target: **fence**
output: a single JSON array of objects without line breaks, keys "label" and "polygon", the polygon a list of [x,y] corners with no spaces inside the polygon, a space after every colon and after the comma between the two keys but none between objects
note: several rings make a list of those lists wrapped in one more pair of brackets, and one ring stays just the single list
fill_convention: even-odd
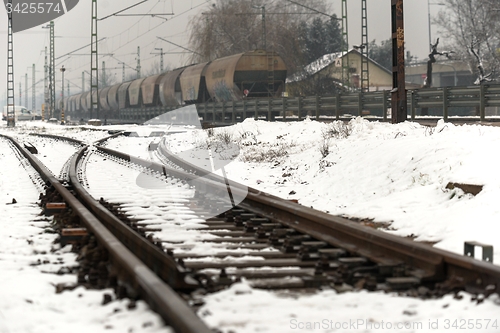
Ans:
[{"label": "fence", "polygon": [[[344,116],[373,116],[385,121],[390,116],[391,96],[389,91],[373,92],[338,93],[332,96],[320,96],[248,99],[240,101],[222,102],[213,102],[197,104],[198,113],[205,121],[220,122],[233,122],[241,121],[248,117],[273,121],[277,119],[284,120],[300,120],[307,117],[339,119]],[[427,108],[438,108],[438,115],[446,120],[450,115],[450,109],[462,108],[460,112],[477,115],[479,121],[485,121],[487,107],[500,107],[500,85],[483,85],[479,86],[428,88],[408,91],[408,116],[414,121],[418,109]],[[162,107],[155,108],[127,109],[121,111],[121,119],[139,119],[157,116],[173,109]]]}]

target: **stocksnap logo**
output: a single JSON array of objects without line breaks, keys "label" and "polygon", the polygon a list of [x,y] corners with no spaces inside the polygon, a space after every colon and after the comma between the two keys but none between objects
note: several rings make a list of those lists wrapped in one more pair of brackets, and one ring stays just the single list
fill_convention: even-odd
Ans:
[{"label": "stocksnap logo", "polygon": [[79,0],[41,0],[37,1],[29,0],[4,0],[5,8],[8,14],[12,14],[12,31],[15,33],[43,24],[63,15],[71,10],[78,4]]}]

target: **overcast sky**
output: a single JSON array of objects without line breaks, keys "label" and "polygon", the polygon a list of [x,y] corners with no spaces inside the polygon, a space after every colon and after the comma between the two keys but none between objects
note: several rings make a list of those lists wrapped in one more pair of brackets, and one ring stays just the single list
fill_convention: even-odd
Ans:
[{"label": "overcast sky", "polygon": [[[163,48],[163,52],[187,52],[181,48],[160,40],[157,36],[161,37],[181,46],[188,47],[189,32],[188,27],[189,20],[207,9],[215,1],[205,0],[151,0],[123,13],[167,13],[174,12],[174,16],[165,16],[169,21],[156,17],[144,16],[112,17],[98,22],[98,39],[106,37],[98,46],[100,68],[103,60],[109,74],[114,75],[117,82],[121,82],[122,74],[122,66],[119,62],[126,62],[126,75],[132,73],[137,64],[137,47],[140,46],[140,55],[142,71],[149,71],[156,61],[159,67],[160,59],[157,48]],[[90,43],[91,0],[80,0],[77,7],[55,20],[55,37],[56,70],[56,98],[60,97],[61,81],[61,65],[66,66],[65,81],[70,80],[70,94],[81,93],[82,71],[90,72],[90,47],[83,48],[70,57],[64,55]],[[28,82],[29,110],[31,107],[32,63],[36,66],[37,95],[43,91],[44,48],[49,46],[49,29],[42,29],[43,25],[14,34],[14,60],[15,104],[24,106],[25,74],[28,73]],[[428,37],[427,0],[405,0],[405,37],[407,49],[421,60],[427,57]],[[390,38],[390,0],[368,0],[368,38],[378,42]],[[1,10],[0,17],[0,60],[0,101],[5,103],[7,80],[7,13]],[[361,0],[348,0],[349,45],[359,44],[361,40]],[[98,0],[98,18],[104,17],[139,2],[139,0]],[[188,55],[183,53],[164,54],[165,65],[174,68],[187,64]],[[340,16],[341,0],[328,0],[336,14]],[[441,6],[431,5],[431,15],[436,15]],[[19,104],[19,81],[22,86],[22,100]],[[436,36],[436,29],[433,25],[433,40]]]}]

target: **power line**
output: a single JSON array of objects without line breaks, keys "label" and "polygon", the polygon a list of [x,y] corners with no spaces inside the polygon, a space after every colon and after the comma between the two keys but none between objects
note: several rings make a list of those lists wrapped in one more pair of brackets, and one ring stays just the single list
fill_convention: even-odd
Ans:
[{"label": "power line", "polygon": [[140,2],[125,8],[119,11],[109,15],[103,18],[98,19],[98,21],[101,21],[108,18],[112,16],[116,16],[116,15],[129,9],[139,5],[143,3],[148,1],[149,0],[144,0]]}]

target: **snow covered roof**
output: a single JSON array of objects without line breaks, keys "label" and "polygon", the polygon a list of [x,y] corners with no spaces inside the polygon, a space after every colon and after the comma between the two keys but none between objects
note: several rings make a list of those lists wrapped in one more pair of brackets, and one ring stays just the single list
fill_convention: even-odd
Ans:
[{"label": "snow covered roof", "polygon": [[[286,79],[286,83],[297,82],[305,79],[319,72],[330,65],[336,62],[337,60],[340,61],[343,56],[349,53],[355,53],[362,57],[362,55],[357,49],[351,49],[347,52],[335,52],[337,53],[326,54],[304,67],[303,71],[296,73],[292,75]],[[368,60],[372,63],[381,68],[385,71],[389,72],[388,70],[376,62],[372,59],[368,57]],[[339,63],[338,66],[342,66]]]},{"label": "snow covered roof", "polygon": [[336,60],[341,58],[344,52],[335,52],[337,53],[326,54],[304,67],[303,71],[296,73],[292,75],[286,79],[286,83],[300,81],[315,74],[316,73],[327,67],[336,61]]}]

